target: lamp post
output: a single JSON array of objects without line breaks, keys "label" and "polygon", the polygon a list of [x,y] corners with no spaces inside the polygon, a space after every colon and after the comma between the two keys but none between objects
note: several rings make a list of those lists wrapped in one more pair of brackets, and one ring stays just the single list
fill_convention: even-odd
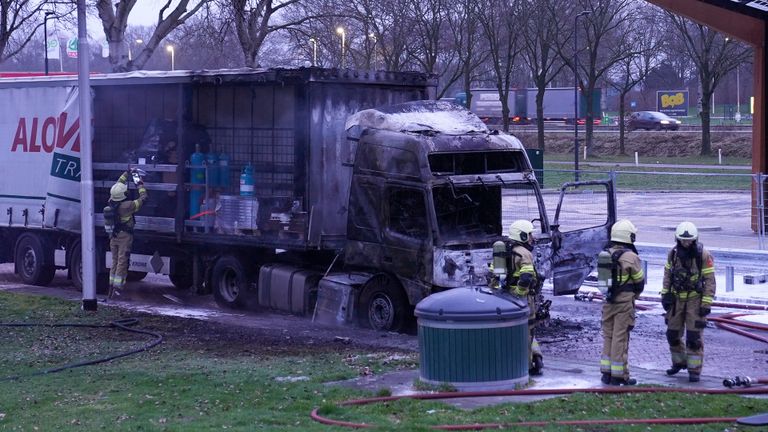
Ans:
[{"label": "lamp post", "polygon": [[170,53],[171,57],[171,70],[174,71],[175,69],[175,51],[173,46],[172,45],[168,45],[166,48],[166,50]]},{"label": "lamp post", "polygon": [[45,54],[45,76],[49,75],[49,67],[48,46],[47,20],[50,18],[48,17],[56,14],[51,11],[46,11],[44,15],[44,32]]},{"label": "lamp post", "polygon": [[337,27],[336,31],[341,37],[341,66],[342,68],[346,67],[345,56],[345,32],[344,28],[340,27]]},{"label": "lamp post", "polygon": [[578,129],[579,106],[578,91],[579,82],[578,75],[578,18],[586,15],[591,12],[586,10],[577,14],[574,19],[574,171],[574,177],[575,181],[579,181],[579,152]]},{"label": "lamp post", "polygon": [[317,41],[314,37],[309,39],[309,41],[312,45],[313,51],[312,62],[312,66],[316,66],[317,64]]},{"label": "lamp post", "polygon": [[[128,60],[131,61],[133,60],[132,55],[131,45],[129,42],[128,49]],[[143,44],[143,39],[138,38],[135,41],[136,44],[139,45]]]}]

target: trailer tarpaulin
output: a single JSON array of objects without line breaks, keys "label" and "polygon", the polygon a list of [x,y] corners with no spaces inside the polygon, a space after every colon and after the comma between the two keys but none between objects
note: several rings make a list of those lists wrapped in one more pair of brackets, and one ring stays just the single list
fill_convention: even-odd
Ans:
[{"label": "trailer tarpaulin", "polygon": [[11,88],[0,90],[0,98],[4,103],[0,105],[0,137],[4,150],[4,171],[0,179],[0,205],[8,209],[7,218],[1,222],[12,226],[47,227],[80,232],[80,142],[78,96],[77,86],[56,87]]}]

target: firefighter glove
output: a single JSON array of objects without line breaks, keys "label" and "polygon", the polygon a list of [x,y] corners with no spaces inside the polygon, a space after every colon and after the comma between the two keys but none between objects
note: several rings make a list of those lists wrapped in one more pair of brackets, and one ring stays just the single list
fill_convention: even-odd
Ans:
[{"label": "firefighter glove", "polygon": [[675,302],[675,297],[673,293],[669,292],[664,294],[663,293],[661,300],[662,306],[667,313],[673,306]]},{"label": "firefighter glove", "polygon": [[701,306],[699,309],[699,315],[700,317],[704,317],[711,313],[711,308],[708,306]]}]

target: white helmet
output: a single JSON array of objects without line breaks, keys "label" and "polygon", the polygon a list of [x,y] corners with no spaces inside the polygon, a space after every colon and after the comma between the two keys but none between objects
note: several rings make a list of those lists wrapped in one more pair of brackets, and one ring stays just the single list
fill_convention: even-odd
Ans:
[{"label": "white helmet", "polygon": [[692,240],[694,241],[698,239],[698,230],[696,226],[692,222],[684,221],[677,226],[675,234],[675,238],[678,240]]},{"label": "white helmet", "polygon": [[628,244],[634,244],[636,237],[637,229],[632,222],[626,219],[622,219],[613,224],[611,231],[611,241]]},{"label": "white helmet", "polygon": [[532,238],[532,234],[534,230],[534,226],[529,220],[517,220],[512,223],[509,228],[509,235],[512,240],[523,243],[527,242]]},{"label": "white helmet", "polygon": [[111,200],[117,202],[122,201],[126,199],[127,185],[121,182],[117,182],[112,186],[110,190],[110,194]]}]

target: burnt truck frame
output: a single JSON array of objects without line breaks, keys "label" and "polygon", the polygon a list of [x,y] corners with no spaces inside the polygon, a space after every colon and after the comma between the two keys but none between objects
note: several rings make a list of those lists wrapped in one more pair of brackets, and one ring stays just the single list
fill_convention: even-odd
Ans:
[{"label": "burnt truck frame", "polygon": [[[539,272],[552,279],[555,295],[574,293],[594,266],[597,254],[608,241],[610,227],[617,217],[613,181],[574,182],[562,186],[552,224],[545,208],[556,196],[542,193],[522,144],[514,137],[487,129],[478,118],[458,105],[433,101],[435,81],[426,74],[302,68],[222,71],[129,73],[92,77],[93,169],[97,238],[97,291],[105,292],[110,260],[100,207],[107,201],[109,188],[129,163],[146,171],[150,202],[138,213],[129,278],[137,280],[149,273],[166,274],[175,287],[213,296],[224,307],[259,306],[281,310],[332,323],[358,322],[380,330],[400,330],[410,321],[414,305],[433,291],[486,284],[493,242],[501,239],[508,223],[519,218],[532,220],[538,228],[535,255]],[[66,269],[75,286],[82,287],[79,214],[51,201],[51,189],[20,196],[12,191],[13,183],[0,183],[0,202],[8,216],[0,228],[0,261],[13,263],[24,283],[48,285],[57,269]],[[70,105],[77,96],[76,80],[66,77],[0,80],[0,94],[30,100],[57,92]],[[229,169],[188,163],[197,145],[229,155]],[[254,168],[255,196],[238,196],[238,175],[246,164]],[[62,107],[45,107],[35,116],[53,118],[52,127],[63,127]],[[21,122],[18,130],[0,131],[0,138],[12,137],[16,151],[36,138],[32,133],[21,143]],[[198,215],[190,214],[190,193],[199,192],[207,205]],[[43,183],[52,172],[50,159],[43,159],[39,173],[30,173]],[[77,164],[79,154],[60,155],[60,142],[42,149]],[[147,126],[161,119],[166,129],[147,138]],[[190,182],[193,169],[206,171],[204,185]],[[227,179],[212,185],[214,170]],[[76,140],[70,128],[64,138]]]}]

